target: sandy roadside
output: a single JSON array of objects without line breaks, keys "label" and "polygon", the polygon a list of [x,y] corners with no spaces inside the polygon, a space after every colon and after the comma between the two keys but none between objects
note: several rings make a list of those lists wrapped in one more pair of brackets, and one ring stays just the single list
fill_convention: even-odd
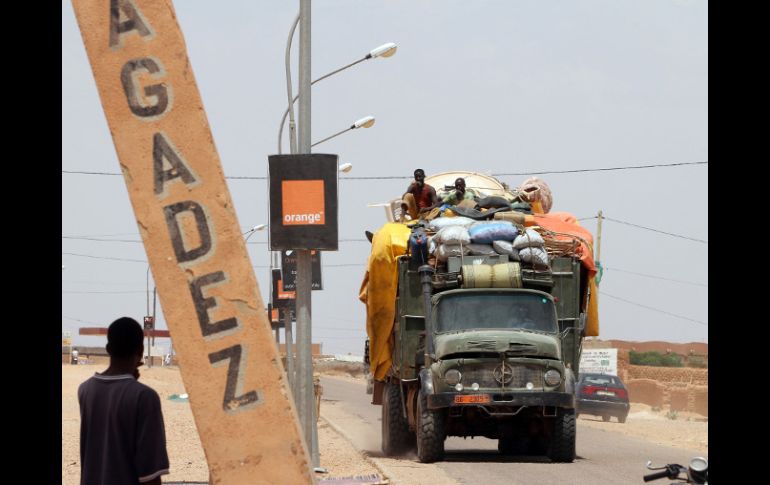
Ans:
[{"label": "sandy roadside", "polygon": [[[168,396],[185,393],[178,367],[154,367],[150,369],[142,369],[141,381],[156,390],[161,398],[166,428],[167,448],[171,464],[171,474],[163,477],[164,482],[179,481],[208,481],[208,469],[203,451],[188,403],[171,401]],[[655,443],[696,450],[708,454],[708,422],[698,415],[685,413],[669,414],[666,409],[656,411],[643,404],[633,403],[626,423],[622,424],[615,421],[603,422],[600,417],[581,415],[578,421],[583,425],[639,438]],[[79,446],[79,412],[77,400],[77,387],[96,372],[104,371],[104,366],[92,365],[62,365],[62,484],[77,485],[80,479]],[[327,468],[330,473],[316,476],[320,478],[382,473],[359,451],[323,419],[324,412],[322,403],[322,418],[319,422],[318,430],[321,466]],[[424,483],[418,464],[394,461],[387,466],[407,466],[415,479],[414,483]],[[348,372],[329,370],[328,374],[347,380],[361,382],[361,378],[351,376]],[[329,414],[333,417],[334,409],[326,409]]]},{"label": "sandy roadside", "polygon": [[[178,367],[142,367],[140,381],[156,390],[160,396],[166,431],[167,449],[171,466],[171,473],[162,477],[164,482],[181,481],[208,481],[209,475],[208,468],[189,404],[167,399],[173,394],[185,393]],[[103,371],[107,366],[89,365],[62,365],[62,485],[78,485],[80,480],[79,439],[80,418],[77,397],[77,387],[95,373]],[[321,418],[318,427],[320,465],[328,470],[328,474],[318,474],[317,478],[339,477],[380,473],[349,441],[340,435]]]},{"label": "sandy roadside", "polygon": [[633,403],[625,424],[618,423],[614,418],[609,422],[603,422],[601,417],[581,414],[578,419],[580,424],[591,427],[605,430],[639,438],[653,443],[695,450],[708,454],[708,420],[697,414],[681,412],[672,414],[668,409],[654,410],[648,405],[640,403]]}]

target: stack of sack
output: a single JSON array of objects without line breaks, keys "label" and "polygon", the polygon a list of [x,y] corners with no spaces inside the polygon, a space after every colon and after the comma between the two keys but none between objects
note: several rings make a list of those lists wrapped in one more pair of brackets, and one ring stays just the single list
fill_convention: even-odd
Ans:
[{"label": "stack of sack", "polygon": [[545,249],[545,242],[543,238],[538,232],[531,228],[527,228],[524,232],[518,235],[513,241],[511,245],[513,250],[518,251],[518,256],[520,261],[529,263],[538,266],[549,266],[549,260],[548,255]]},{"label": "stack of sack", "polygon": [[513,240],[517,237],[518,229],[513,223],[506,221],[484,221],[473,223],[469,229],[469,234],[471,239],[470,252],[471,255],[478,255],[491,256],[499,254],[508,254],[513,261],[519,261],[517,251],[505,250],[505,245],[510,246]]}]

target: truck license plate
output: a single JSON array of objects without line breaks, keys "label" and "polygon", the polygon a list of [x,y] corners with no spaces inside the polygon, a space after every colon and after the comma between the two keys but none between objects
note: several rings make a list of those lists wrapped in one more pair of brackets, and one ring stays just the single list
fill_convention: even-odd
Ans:
[{"label": "truck license plate", "polygon": [[479,394],[477,395],[457,395],[453,398],[455,403],[489,403],[491,400],[489,394]]},{"label": "truck license plate", "polygon": [[610,391],[596,391],[597,396],[598,395],[611,396],[615,396],[615,393]]}]

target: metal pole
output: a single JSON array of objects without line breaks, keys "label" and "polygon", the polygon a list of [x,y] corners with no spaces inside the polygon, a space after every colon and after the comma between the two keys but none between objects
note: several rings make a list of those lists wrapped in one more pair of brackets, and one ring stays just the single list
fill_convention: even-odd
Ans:
[{"label": "metal pole", "polygon": [[[295,97],[292,96],[291,74],[290,67],[290,58],[291,46],[295,30],[300,20],[300,14],[298,13],[292,26],[287,41],[285,52],[285,64],[288,102],[287,112],[290,116],[289,128],[290,128],[289,136],[290,140],[290,153],[292,154],[297,153],[297,147],[296,134],[293,105]],[[278,149],[278,153],[281,154],[281,140],[283,125],[283,120],[282,120],[279,132]]]},{"label": "metal pole", "polygon": [[601,237],[602,223],[603,217],[601,209],[598,213],[597,236],[597,243],[595,259],[598,263],[601,259],[600,257],[601,243]]},{"label": "metal pole", "polygon": [[291,312],[288,308],[280,312],[283,316],[285,332],[285,344],[287,364],[287,374],[289,382],[289,386],[291,389],[293,397],[297,394],[294,386],[296,379],[294,373],[294,365],[292,325]]},{"label": "metal pole", "polygon": [[[153,292],[153,309],[152,313],[153,321],[152,336],[150,350],[154,345],[155,337],[154,335],[156,316],[157,292],[157,288],[155,285]],[[152,356],[150,352],[150,367],[152,367]]]},{"label": "metal pole", "polygon": [[[312,336],[311,329],[311,290],[312,270],[310,249],[297,250],[297,278],[296,282],[297,300],[297,342],[298,366],[297,371],[298,407],[306,441],[311,454],[313,467],[319,467],[320,459],[317,440],[314,404],[313,367],[311,349]],[[300,0],[300,35],[299,58],[299,122],[298,153],[303,154],[310,154],[311,148],[311,0]]]}]

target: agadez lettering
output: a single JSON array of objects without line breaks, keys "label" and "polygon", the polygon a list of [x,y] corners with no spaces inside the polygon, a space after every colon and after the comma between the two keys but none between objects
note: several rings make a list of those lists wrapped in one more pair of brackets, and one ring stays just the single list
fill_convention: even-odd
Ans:
[{"label": "agadez lettering", "polygon": [[[217,246],[205,205],[193,200],[184,200],[168,204],[162,208],[177,263],[186,268],[214,254]],[[162,82],[144,87],[143,96],[139,96],[138,74],[144,72],[154,79],[161,79],[166,74],[161,61],[150,57],[128,60],[121,69],[120,78],[130,111],[135,116],[144,122],[155,121],[168,113],[172,109],[171,87]],[[182,183],[189,188],[196,186],[200,181],[181,153],[176,149],[167,135],[160,131],[153,135],[152,145],[154,194],[162,202],[168,195],[167,185],[174,183]],[[246,349],[239,344],[207,354],[210,364],[216,368],[229,360],[223,403],[223,411],[230,413],[251,408],[261,402],[257,390],[242,393]],[[202,336],[207,341],[214,341],[239,330],[241,325],[235,316],[212,323],[208,312],[217,306],[216,297],[206,297],[205,290],[214,286],[227,283],[228,277],[224,271],[216,271],[194,278],[188,285],[195,307]],[[109,46],[114,49],[122,49],[124,36],[135,34],[148,41],[155,34],[133,0],[110,0],[110,25]],[[190,247],[180,226],[180,219],[184,216],[192,217],[200,241],[197,247]]]}]

